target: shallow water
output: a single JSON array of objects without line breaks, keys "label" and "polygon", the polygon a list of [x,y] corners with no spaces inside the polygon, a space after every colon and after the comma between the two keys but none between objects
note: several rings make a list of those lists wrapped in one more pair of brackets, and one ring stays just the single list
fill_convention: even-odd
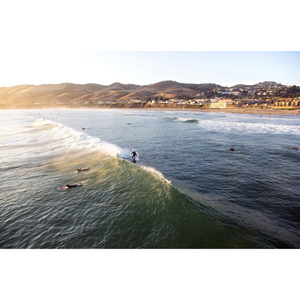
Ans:
[{"label": "shallow water", "polygon": [[[290,148],[300,145],[300,118],[296,116],[268,116],[176,111],[114,110],[0,110],[0,160],[1,164],[0,225],[0,248],[229,248],[299,248],[300,152]],[[66,185],[81,182],[84,186],[66,190],[58,189]],[[134,149],[140,154],[136,163],[131,162],[130,155]],[[91,168],[85,172],[75,172],[80,168]],[[232,147],[238,151],[228,151]]]}]

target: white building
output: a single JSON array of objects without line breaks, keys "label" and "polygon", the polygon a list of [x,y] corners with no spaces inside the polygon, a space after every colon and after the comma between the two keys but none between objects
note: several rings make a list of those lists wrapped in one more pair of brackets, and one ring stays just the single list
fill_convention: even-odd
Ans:
[{"label": "white building", "polygon": [[230,104],[232,101],[232,99],[212,99],[211,101],[210,108],[226,108],[228,104]]}]

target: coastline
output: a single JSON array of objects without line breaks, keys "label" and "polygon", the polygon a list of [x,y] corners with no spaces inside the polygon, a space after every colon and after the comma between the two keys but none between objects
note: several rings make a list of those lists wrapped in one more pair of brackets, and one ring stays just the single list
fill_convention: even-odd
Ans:
[{"label": "coastline", "polygon": [[151,108],[152,107],[149,107],[145,108],[125,108],[128,109],[156,110],[173,111],[189,111],[200,112],[198,111],[204,112],[225,113],[249,114],[268,115],[287,115],[300,116],[300,108],[299,106],[299,110],[294,110],[272,109],[265,109],[237,108],[219,108],[215,109],[211,108],[178,108],[158,107],[160,108],[155,107]]},{"label": "coastline", "polygon": [[160,107],[152,106],[154,107],[124,106],[119,106],[115,107],[111,106],[95,107],[68,107],[44,107],[10,108],[0,108],[0,110],[13,109],[11,110],[28,109],[34,109],[38,110],[49,109],[104,109],[117,109],[140,110],[151,110],[174,111],[178,111],[201,112],[226,113],[243,114],[269,115],[285,115],[300,116],[300,107],[297,109],[272,109],[250,108],[196,108],[174,107]]}]

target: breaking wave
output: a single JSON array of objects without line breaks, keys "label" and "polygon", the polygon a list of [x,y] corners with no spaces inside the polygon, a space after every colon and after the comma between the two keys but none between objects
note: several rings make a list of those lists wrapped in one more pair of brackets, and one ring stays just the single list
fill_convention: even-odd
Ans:
[{"label": "breaking wave", "polygon": [[243,131],[249,133],[257,133],[280,134],[295,134],[300,135],[300,125],[276,124],[272,123],[252,122],[235,121],[235,122],[222,121],[210,120],[202,120],[200,127],[206,130],[221,131],[233,131],[231,130]]},{"label": "breaking wave", "polygon": [[170,116],[168,117],[164,117],[164,119],[169,120],[177,121],[181,122],[192,123],[196,123],[200,122],[200,120],[196,118],[186,118],[176,117]]}]

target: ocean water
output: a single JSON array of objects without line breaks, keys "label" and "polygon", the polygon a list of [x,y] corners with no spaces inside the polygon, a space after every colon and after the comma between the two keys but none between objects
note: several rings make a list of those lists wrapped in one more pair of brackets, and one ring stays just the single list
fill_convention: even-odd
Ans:
[{"label": "ocean water", "polygon": [[[300,117],[284,115],[272,116],[189,111],[135,110],[100,110],[0,110],[0,248],[11,249],[37,248],[82,249],[100,248],[113,249],[159,248],[182,249],[227,249],[300,248],[300,152],[290,147],[300,147]],[[83,185],[72,189],[59,189],[67,184],[83,183]],[[131,159],[131,153],[135,149],[139,154],[135,164]],[[76,172],[80,168],[89,168],[88,172]],[[238,151],[228,151],[233,147]]]}]

